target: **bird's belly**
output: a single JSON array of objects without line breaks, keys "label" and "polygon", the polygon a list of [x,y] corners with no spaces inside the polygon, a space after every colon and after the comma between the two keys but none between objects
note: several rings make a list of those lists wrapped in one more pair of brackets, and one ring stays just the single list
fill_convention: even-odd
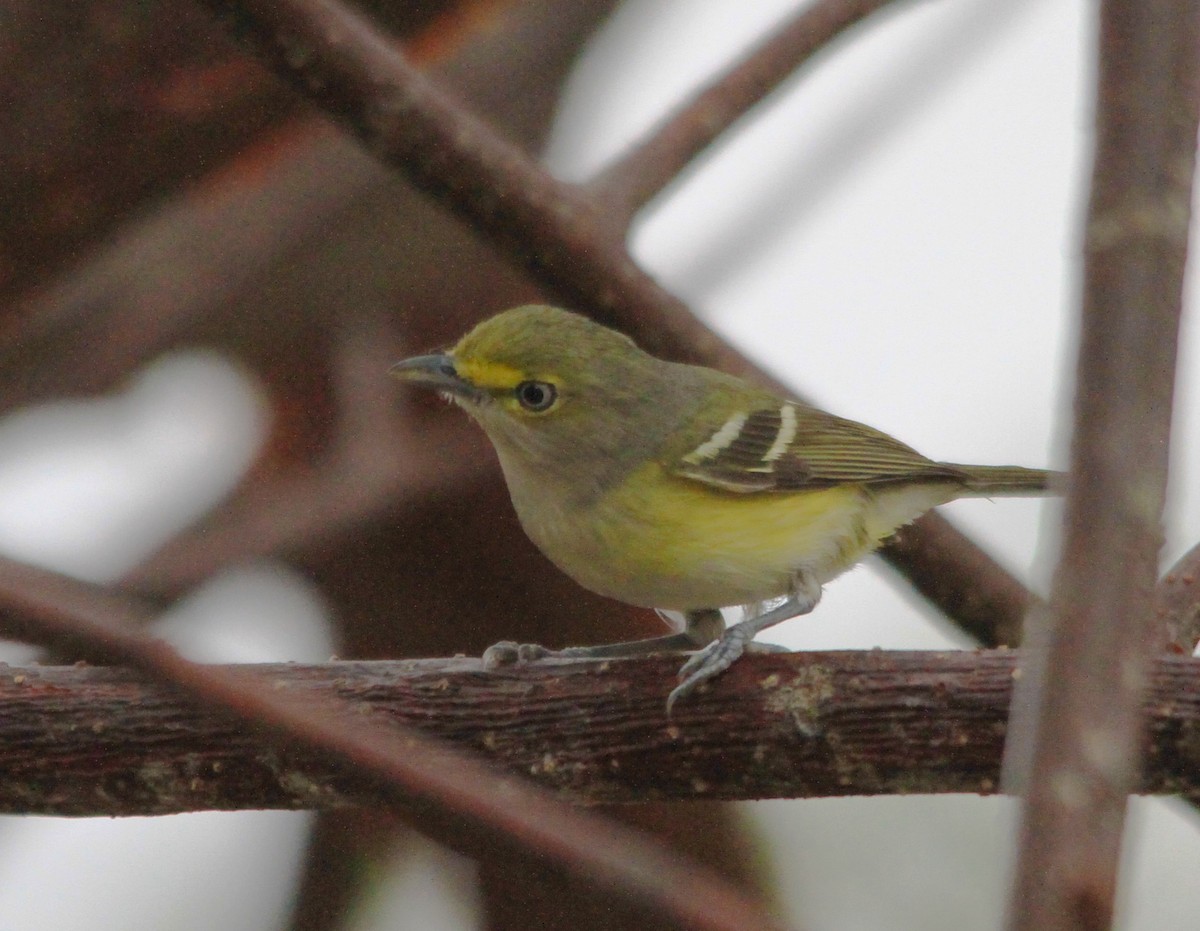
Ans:
[{"label": "bird's belly", "polygon": [[742,494],[720,491],[688,480],[659,475],[626,483],[580,513],[538,508],[538,520],[521,513],[528,534],[551,560],[586,588],[632,604],[678,610],[746,604],[785,594],[799,571],[820,585],[854,565],[897,527],[936,502],[922,502],[882,515],[879,501],[860,486],[851,485],[782,494]]}]

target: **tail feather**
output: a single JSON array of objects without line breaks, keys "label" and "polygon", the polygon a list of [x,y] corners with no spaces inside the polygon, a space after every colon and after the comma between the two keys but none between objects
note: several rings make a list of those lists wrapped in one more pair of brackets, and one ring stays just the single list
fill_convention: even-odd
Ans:
[{"label": "tail feather", "polygon": [[945,464],[966,475],[966,493],[981,496],[1030,496],[1043,494],[1052,495],[1065,493],[1066,473],[1050,470],[1034,469],[1015,466],[988,466]]}]

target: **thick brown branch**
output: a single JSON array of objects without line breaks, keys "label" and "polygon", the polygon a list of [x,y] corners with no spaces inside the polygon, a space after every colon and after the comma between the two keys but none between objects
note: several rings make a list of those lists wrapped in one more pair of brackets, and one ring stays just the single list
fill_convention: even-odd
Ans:
[{"label": "thick brown branch", "polygon": [[[451,210],[574,307],[628,331],[653,353],[746,375],[786,393],[795,393],[750,363],[697,320],[679,300],[664,290],[631,260],[599,205],[575,188],[558,183],[518,149],[502,139],[410,65],[401,53],[364,19],[333,0],[203,0],[222,14],[230,12],[253,36],[284,77],[352,130],[365,146]],[[919,576],[914,581],[922,592],[948,594],[939,607],[969,630],[983,632],[985,643],[1002,640],[988,631],[1019,629],[1021,615],[955,615],[954,609],[1011,607],[1021,601],[1010,596],[1021,584],[992,563],[990,574],[969,581],[975,590],[999,578],[998,591],[979,598]],[[933,534],[932,546],[947,560],[955,562],[954,550],[967,544],[963,535],[942,520],[923,523],[916,539]],[[922,563],[911,558],[894,561],[902,572]]]},{"label": "thick brown branch", "polygon": [[[282,693],[331,704],[357,722],[403,724],[467,748],[580,802],[640,802],[665,799],[729,799],[997,791],[1008,698],[1018,655],[1012,652],[880,652],[876,651],[750,656],[668,720],[662,706],[678,662],[670,656],[610,662],[557,661],[486,673],[470,659],[256,666],[224,670]],[[240,808],[323,808],[355,803],[387,803],[389,795],[371,789],[304,743],[281,745],[223,714],[202,709],[122,668],[12,667],[0,674],[0,812],[84,815],[125,815]],[[1200,795],[1200,661],[1174,657],[1159,661],[1146,707],[1153,748],[1140,791]]]},{"label": "thick brown branch", "polygon": [[[532,786],[497,773],[484,762],[410,728],[390,731],[349,706],[339,707],[269,683],[247,671],[190,663],[162,642],[136,632],[146,619],[132,602],[55,574],[0,559],[0,628],[4,635],[58,648],[68,648],[95,661],[127,665],[166,684],[166,690],[207,714],[223,713],[234,729],[255,732],[264,738],[278,760],[298,751],[324,760],[348,782],[405,815],[417,827],[450,846],[470,852],[483,843],[516,852],[534,852],[554,864],[629,895],[690,927],[718,929],[778,928],[760,906],[705,869],[684,863],[657,845],[612,822],[569,809]],[[85,726],[94,730],[98,722],[93,718]]]},{"label": "thick brown branch", "polygon": [[1026,800],[1010,926],[1015,931],[1083,931],[1110,927],[1127,794],[1137,786],[1141,737],[1139,711],[1152,657],[1162,647],[1152,603],[1167,471],[1169,434],[1200,101],[1200,1],[1108,0],[1101,4],[1095,163],[1086,232],[1082,317],[1072,454],[1072,487],[1066,503],[1063,556],[1054,582],[1045,663],[1030,676],[1032,755],[1025,784]]},{"label": "thick brown branch", "polygon": [[701,152],[812,57],[850,27],[893,0],[822,0],[806,6],[736,64],[699,91],[587,186],[592,196],[607,204],[611,220],[626,225],[632,216],[676,177]]}]

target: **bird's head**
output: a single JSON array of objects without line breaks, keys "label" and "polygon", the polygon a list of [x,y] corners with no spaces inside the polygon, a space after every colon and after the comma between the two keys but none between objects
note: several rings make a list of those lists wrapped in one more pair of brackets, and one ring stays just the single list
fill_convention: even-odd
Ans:
[{"label": "bird's head", "polygon": [[656,409],[671,380],[663,375],[664,364],[641,350],[628,337],[579,315],[550,306],[530,305],[508,310],[477,325],[448,352],[406,359],[392,367],[391,374],[405,382],[435,390],[460,405],[484,428],[507,466],[513,456],[549,478],[566,467],[577,473],[581,463],[609,462],[632,442],[645,443],[646,412]]}]

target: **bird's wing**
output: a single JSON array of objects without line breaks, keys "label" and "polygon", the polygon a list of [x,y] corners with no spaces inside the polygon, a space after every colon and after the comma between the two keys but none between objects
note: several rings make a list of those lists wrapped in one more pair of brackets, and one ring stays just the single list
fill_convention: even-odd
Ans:
[{"label": "bird's wing", "polygon": [[846,483],[877,484],[905,481],[964,481],[965,475],[955,468],[935,462],[878,430],[791,401],[774,406],[734,414],[701,443],[678,459],[671,468],[677,475],[735,492],[787,492]]}]

